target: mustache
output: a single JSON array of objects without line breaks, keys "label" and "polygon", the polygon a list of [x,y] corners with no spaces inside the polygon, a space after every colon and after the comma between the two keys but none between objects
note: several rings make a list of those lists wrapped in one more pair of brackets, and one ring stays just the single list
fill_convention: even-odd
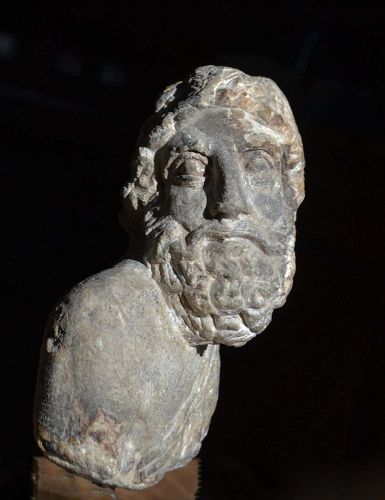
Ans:
[{"label": "mustache", "polygon": [[283,240],[282,234],[270,233],[268,234],[260,228],[254,227],[248,223],[240,222],[225,223],[214,221],[208,221],[186,235],[185,240],[187,246],[193,249],[205,240],[221,243],[225,241],[244,239],[249,241],[257,247],[267,256],[276,256],[281,255],[285,252],[287,244],[287,240]]},{"label": "mustache", "polygon": [[216,220],[206,220],[195,229],[189,232],[178,222],[172,217],[168,215],[159,219],[148,227],[146,233],[149,245],[155,244],[160,245],[163,249],[177,240],[186,249],[193,250],[204,242],[205,240],[220,243],[233,240],[247,240],[256,246],[261,252],[267,256],[281,256],[285,254],[287,250],[288,240],[288,235],[278,231],[267,231],[262,227],[257,227],[248,221],[243,220],[220,222]]}]

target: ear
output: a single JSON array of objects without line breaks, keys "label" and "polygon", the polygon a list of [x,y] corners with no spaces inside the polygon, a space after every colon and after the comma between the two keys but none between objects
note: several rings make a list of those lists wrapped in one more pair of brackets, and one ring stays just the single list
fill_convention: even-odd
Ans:
[{"label": "ear", "polygon": [[305,163],[302,142],[298,133],[294,138],[292,144],[287,146],[288,152],[284,156],[282,172],[285,195],[288,206],[294,210],[297,210],[304,198],[304,171]]}]

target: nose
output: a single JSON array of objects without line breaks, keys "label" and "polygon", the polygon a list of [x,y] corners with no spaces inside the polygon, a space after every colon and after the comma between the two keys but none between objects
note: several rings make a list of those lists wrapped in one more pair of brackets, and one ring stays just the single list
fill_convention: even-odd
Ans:
[{"label": "nose", "polygon": [[208,199],[207,214],[212,218],[228,218],[232,219],[241,214],[250,214],[252,210],[251,202],[250,202],[247,191],[248,187],[246,185],[238,162],[219,162],[216,166],[215,184],[212,190],[208,192]]}]

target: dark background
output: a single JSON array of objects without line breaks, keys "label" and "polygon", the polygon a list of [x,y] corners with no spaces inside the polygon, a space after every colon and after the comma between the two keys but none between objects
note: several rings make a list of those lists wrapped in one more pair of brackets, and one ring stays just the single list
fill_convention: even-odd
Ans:
[{"label": "dark background", "polygon": [[305,479],[320,470],[346,470],[382,453],[385,442],[384,240],[385,96],[385,10],[334,2],[160,2],[153,6],[146,2],[83,0],[75,2],[9,2],[0,5],[0,151],[3,209],[2,256],[1,417],[1,451],[0,484],[1,498],[28,498],[31,457],[37,453],[32,436],[33,393],[41,338],[47,314],[58,297],[78,281],[113,264],[126,248],[127,238],[117,223],[120,187],[129,175],[128,165],[140,126],[152,111],[156,96],[170,83],[184,78],[198,65],[211,64],[234,66],[250,74],[268,76],[275,80],[289,99],[304,143],[306,159],[306,198],[298,213],[297,272],[292,291],[285,306],[275,312],[268,330],[241,349],[223,348],[220,400],[200,456],[203,464],[202,499],[269,498],[295,476]]}]

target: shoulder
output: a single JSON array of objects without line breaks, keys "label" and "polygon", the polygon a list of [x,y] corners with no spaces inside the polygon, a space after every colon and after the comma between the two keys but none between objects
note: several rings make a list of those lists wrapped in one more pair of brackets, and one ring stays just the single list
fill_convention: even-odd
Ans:
[{"label": "shoulder", "polygon": [[129,285],[133,283],[155,283],[152,278],[151,274],[147,267],[140,262],[127,259],[128,260],[122,260],[113,267],[102,271],[86,279],[78,284],[71,292],[83,290],[86,288],[91,287],[97,284],[112,285],[118,280],[121,280],[125,282]]},{"label": "shoulder", "polygon": [[158,285],[152,277],[150,271],[141,263],[125,259],[112,268],[93,275],[77,285],[61,298],[52,311],[48,323],[49,330],[66,332],[66,337],[71,332],[78,337],[83,332],[86,336],[95,334],[99,331],[109,332],[126,330],[128,326],[132,327],[137,323],[143,322],[144,318],[157,322],[157,317],[164,315],[167,308],[163,295]]},{"label": "shoulder", "polygon": [[77,285],[67,294],[67,301],[92,307],[96,303],[108,302],[108,300],[114,298],[119,301],[125,301],[130,300],[131,305],[136,299],[142,301],[145,299],[151,301],[160,294],[160,289],[147,268],[139,262],[130,260],[123,260],[113,267],[98,273],[88,278]]}]

